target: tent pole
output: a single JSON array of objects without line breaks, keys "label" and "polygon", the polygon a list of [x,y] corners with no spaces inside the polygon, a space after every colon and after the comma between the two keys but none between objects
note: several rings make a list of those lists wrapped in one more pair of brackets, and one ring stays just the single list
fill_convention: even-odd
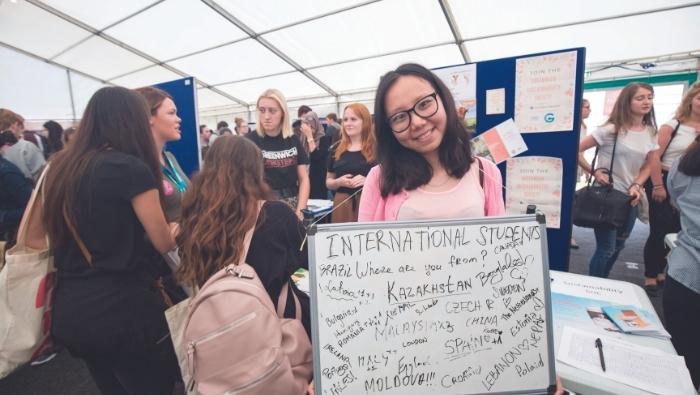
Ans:
[{"label": "tent pole", "polygon": [[66,69],[68,86],[72,113],[72,118],[74,123],[77,121],[75,105],[74,98],[72,83],[71,74],[70,70]]}]

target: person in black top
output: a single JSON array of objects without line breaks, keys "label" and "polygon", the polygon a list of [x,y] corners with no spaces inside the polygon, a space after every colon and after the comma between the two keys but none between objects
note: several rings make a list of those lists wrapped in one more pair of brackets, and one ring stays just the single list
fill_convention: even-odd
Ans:
[{"label": "person in black top", "polygon": [[328,160],[326,180],[326,185],[329,189],[337,191],[334,200],[334,207],[332,218],[332,223],[351,222],[356,222],[358,218],[358,211],[360,195],[359,190],[363,187],[366,176],[374,164],[374,157],[375,143],[371,116],[367,107],[359,103],[353,103],[344,108],[340,142],[332,147]]},{"label": "person in black top", "polygon": [[325,136],[323,127],[316,113],[311,110],[302,116],[300,127],[300,138],[302,138],[302,145],[306,147],[309,155],[310,199],[328,199],[328,192],[325,183],[327,159],[330,146],[330,137]]},{"label": "person in black top", "polygon": [[294,209],[298,218],[303,219],[302,209],[306,208],[310,190],[310,185],[308,169],[309,159],[300,141],[292,132],[285,98],[277,89],[269,89],[262,93],[257,102],[257,132],[245,135],[250,139],[261,149],[265,172],[265,180],[272,189],[274,197],[287,203]]},{"label": "person in black top", "polygon": [[[308,257],[306,245],[300,250],[305,233],[303,226],[287,204],[279,201],[269,200],[271,191],[265,182],[261,151],[252,142],[242,136],[222,136],[214,143],[208,153],[208,159],[201,171],[192,179],[192,183],[183,200],[183,218],[177,240],[182,258],[180,268],[176,274],[181,284],[199,288],[215,273],[232,263],[238,262],[244,249],[244,237],[248,230],[256,226],[245,261],[254,268],[275,306],[283,286],[291,286],[300,301],[302,312],[302,322],[310,337],[310,320],[309,297],[297,290],[289,278],[297,268],[308,268]],[[292,319],[295,315],[293,297],[288,297],[284,316]],[[258,206],[264,201],[258,215]]]},{"label": "person in black top", "polygon": [[164,314],[166,306],[160,294],[151,288],[152,277],[147,273],[147,264],[143,260],[152,244],[161,254],[175,248],[174,238],[166,221],[161,201],[163,194],[160,166],[153,137],[150,132],[148,107],[145,100],[136,92],[120,87],[106,87],[97,91],[89,101],[73,142],[53,157],[43,186],[46,199],[35,215],[28,219],[28,247],[45,248],[44,236],[48,235],[57,272],[57,286],[53,294],[52,335],[75,356],[84,359],[99,389],[105,394],[170,394],[180,374]]}]

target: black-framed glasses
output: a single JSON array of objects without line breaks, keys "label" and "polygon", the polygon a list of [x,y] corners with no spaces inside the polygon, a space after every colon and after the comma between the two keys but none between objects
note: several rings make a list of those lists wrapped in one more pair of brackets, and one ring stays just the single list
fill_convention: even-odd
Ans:
[{"label": "black-framed glasses", "polygon": [[408,110],[397,112],[388,118],[388,122],[394,133],[401,133],[405,131],[410,127],[412,119],[411,112],[420,117],[426,119],[436,114],[438,110],[437,92],[433,92],[433,93],[424,97],[420,98],[412,108]]}]

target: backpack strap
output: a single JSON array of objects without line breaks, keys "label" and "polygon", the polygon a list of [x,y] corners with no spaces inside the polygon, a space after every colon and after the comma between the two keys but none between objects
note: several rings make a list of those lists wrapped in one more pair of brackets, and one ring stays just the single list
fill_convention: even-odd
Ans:
[{"label": "backpack strap", "polygon": [[[279,318],[284,318],[284,312],[286,307],[286,303],[288,298],[288,291],[291,286],[288,280],[282,287],[279,298],[277,302],[277,313]],[[302,312],[299,299],[292,289],[291,293],[294,299],[295,307],[295,319],[301,320],[302,316]]]},{"label": "backpack strap", "polygon": [[257,210],[255,216],[255,220],[253,226],[246,233],[244,237],[243,252],[239,259],[238,265],[245,263],[245,260],[247,256],[252,239],[262,207],[265,202],[264,200],[260,200],[258,204]]}]

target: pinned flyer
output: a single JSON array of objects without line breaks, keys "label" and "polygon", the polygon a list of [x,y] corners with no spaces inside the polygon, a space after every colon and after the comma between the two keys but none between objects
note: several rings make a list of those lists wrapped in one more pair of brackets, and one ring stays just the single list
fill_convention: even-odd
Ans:
[{"label": "pinned flyer", "polygon": [[516,59],[515,109],[515,122],[519,131],[526,133],[539,132],[572,131],[573,127],[577,55],[576,51],[522,58]]},{"label": "pinned flyer", "polygon": [[508,160],[506,168],[506,213],[511,214],[524,214],[528,205],[535,204],[538,211],[544,212],[548,228],[560,229],[562,185],[562,160],[555,157],[530,156],[518,158],[512,158]]},{"label": "pinned flyer", "polygon": [[497,164],[515,156],[527,151],[527,145],[516,128],[512,119],[509,119],[472,139],[473,148],[476,155],[487,158]]}]

